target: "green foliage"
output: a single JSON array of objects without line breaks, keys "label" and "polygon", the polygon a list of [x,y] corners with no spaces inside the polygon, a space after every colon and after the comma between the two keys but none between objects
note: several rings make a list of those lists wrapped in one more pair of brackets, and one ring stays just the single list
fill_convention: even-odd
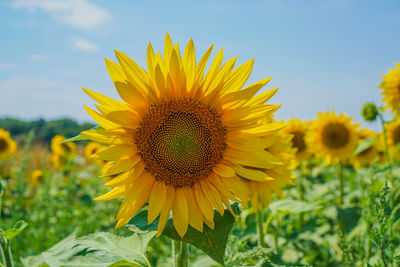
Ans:
[{"label": "green foliage", "polygon": [[148,258],[144,255],[148,243],[155,234],[151,232],[139,234],[137,233],[127,237],[122,237],[106,232],[102,232],[77,238],[75,232],[46,251],[37,256],[32,256],[22,259],[23,265],[27,267],[51,266],[78,266],[82,267],[89,266],[107,267],[128,266],[149,266]]},{"label": "green foliage", "polygon": [[[223,217],[219,213],[215,212],[214,217],[215,226],[214,229],[210,229],[207,225],[204,225],[203,232],[200,232],[190,226],[189,227],[187,233],[182,238],[176,231],[172,219],[169,219],[166,224],[163,234],[164,235],[174,240],[182,241],[190,244],[202,250],[213,259],[219,263],[224,264],[224,254],[228,239],[228,236],[235,220],[228,210],[225,210]],[[130,220],[127,226],[130,229],[134,231],[140,230],[141,231],[157,231],[158,219],[148,225],[147,220],[147,209],[140,212]],[[232,206],[235,212],[239,213],[239,210],[236,204]]]},{"label": "green foliage", "polygon": [[17,222],[16,222],[14,226],[12,228],[5,230],[4,230],[0,228],[0,235],[4,236],[7,240],[11,240],[12,239],[22,232],[28,224],[25,221],[21,220]]}]

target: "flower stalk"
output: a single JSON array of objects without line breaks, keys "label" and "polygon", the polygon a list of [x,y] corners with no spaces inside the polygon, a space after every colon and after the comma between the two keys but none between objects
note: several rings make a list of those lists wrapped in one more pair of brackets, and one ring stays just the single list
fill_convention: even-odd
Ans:
[{"label": "flower stalk", "polygon": [[257,222],[257,228],[258,238],[259,246],[265,248],[264,234],[263,229],[263,218],[261,210],[260,210],[256,212]]}]

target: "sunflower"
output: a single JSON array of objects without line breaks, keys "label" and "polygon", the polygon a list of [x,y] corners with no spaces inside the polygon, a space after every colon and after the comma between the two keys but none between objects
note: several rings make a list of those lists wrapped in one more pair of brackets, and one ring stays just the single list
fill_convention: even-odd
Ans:
[{"label": "sunflower", "polygon": [[84,154],[86,159],[90,162],[97,162],[99,161],[95,161],[92,157],[94,154],[104,148],[104,146],[103,145],[96,142],[90,142],[85,146],[84,150]]},{"label": "sunflower", "polygon": [[383,95],[383,101],[386,102],[385,108],[390,109],[392,114],[394,114],[399,117],[400,113],[400,63],[395,63],[395,65],[397,69],[389,69],[389,73],[385,75],[382,75],[383,81],[379,86],[382,90],[381,94]]},{"label": "sunflower", "polygon": [[368,148],[360,153],[354,156],[353,160],[353,164],[356,169],[358,169],[364,166],[371,164],[379,155],[379,143],[377,134],[373,131],[368,129],[362,129],[358,131],[359,143],[361,143],[367,139],[373,139],[374,143]]},{"label": "sunflower", "polygon": [[41,169],[36,169],[32,172],[31,177],[31,179],[32,183],[36,184],[43,181],[43,173]]},{"label": "sunflower", "polygon": [[65,140],[66,140],[65,136],[57,135],[52,138],[51,143],[51,149],[52,151],[51,160],[54,166],[58,168],[62,166],[67,160],[72,158],[75,156],[76,152],[76,147],[75,143],[70,142],[66,143],[61,143]]},{"label": "sunflower", "polygon": [[217,53],[206,73],[205,69],[213,47],[209,48],[197,63],[193,42],[189,41],[181,58],[178,44],[174,44],[167,33],[165,40],[164,55],[155,53],[150,43],[147,50],[147,70],[142,69],[137,63],[121,52],[115,51],[119,64],[107,59],[106,64],[108,71],[123,102],[115,100],[84,88],[85,92],[100,104],[96,105],[98,112],[85,106],[87,113],[105,129],[84,131],[84,135],[92,140],[110,146],[94,155],[99,159],[110,161],[112,165],[107,175],[119,175],[105,184],[113,190],[95,200],[106,200],[124,197],[117,218],[117,228],[127,223],[143,206],[148,199],[148,223],[153,222],[159,216],[157,235],[161,234],[171,211],[174,226],[180,236],[184,236],[189,225],[202,233],[204,223],[214,229],[214,209],[220,214],[224,214],[224,206],[233,213],[229,201],[246,203],[250,194],[242,179],[259,180],[269,180],[267,174],[258,171],[256,176],[251,170],[244,169],[242,165],[258,168],[269,168],[283,164],[278,157],[263,149],[276,138],[272,137],[262,137],[284,127],[283,121],[275,122],[267,122],[264,118],[269,117],[281,106],[263,104],[274,95],[277,89],[272,89],[254,96],[260,89],[267,84],[270,78],[264,79],[242,89],[250,74],[253,66],[253,59],[234,69],[237,57],[230,59],[223,64],[223,49]]},{"label": "sunflower", "polygon": [[387,130],[387,134],[389,150],[394,160],[400,161],[400,120],[389,123],[389,124],[386,125]]},{"label": "sunflower", "polygon": [[260,168],[254,168],[245,166],[243,167],[253,171],[254,175],[258,174],[254,171],[261,171],[265,173],[269,179],[264,181],[262,180],[251,180],[244,178],[244,180],[250,192],[250,202],[253,209],[255,211],[261,210],[264,206],[267,207],[272,200],[272,196],[274,192],[279,197],[284,198],[285,196],[282,189],[288,185],[294,185],[292,180],[296,178],[296,176],[290,172],[296,167],[295,159],[296,149],[292,147],[292,135],[288,135],[285,130],[263,137],[268,139],[273,138],[275,139],[273,143],[269,144],[264,149],[279,159],[282,164],[271,166],[271,168],[264,169]]},{"label": "sunflower", "polygon": [[283,130],[288,134],[294,135],[291,141],[292,145],[296,150],[296,154],[295,155],[297,160],[300,162],[307,159],[309,156],[309,152],[305,141],[305,137],[307,132],[308,125],[306,121],[302,121],[299,119],[289,119],[286,128]]},{"label": "sunflower", "polygon": [[318,119],[311,122],[309,130],[309,134],[306,138],[306,143],[311,151],[323,158],[329,164],[335,162],[344,161],[350,159],[354,154],[355,148],[357,144],[357,129],[358,125],[351,123],[352,119],[343,114],[338,116],[335,112],[328,112],[324,113],[318,113]]},{"label": "sunflower", "polygon": [[17,146],[16,142],[10,137],[10,133],[7,131],[3,129],[0,129],[0,160],[4,160],[10,157],[16,152]]}]

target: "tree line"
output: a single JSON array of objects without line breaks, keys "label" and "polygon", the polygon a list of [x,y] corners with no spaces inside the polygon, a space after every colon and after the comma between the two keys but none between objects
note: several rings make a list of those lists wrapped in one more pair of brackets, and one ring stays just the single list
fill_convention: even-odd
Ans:
[{"label": "tree line", "polygon": [[90,129],[96,125],[89,123],[83,123],[81,124],[72,119],[66,118],[48,121],[41,119],[30,121],[25,121],[17,119],[9,118],[0,118],[0,128],[2,128],[9,131],[12,137],[18,141],[23,142],[25,138],[30,131],[34,131],[35,142],[40,142],[49,143],[55,135],[62,135],[68,138],[78,135],[81,131]]}]

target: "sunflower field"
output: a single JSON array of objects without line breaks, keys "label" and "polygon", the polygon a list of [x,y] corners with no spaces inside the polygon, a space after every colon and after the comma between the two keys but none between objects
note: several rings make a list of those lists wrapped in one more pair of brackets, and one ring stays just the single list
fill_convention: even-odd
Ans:
[{"label": "sunflower field", "polygon": [[[53,267],[60,266],[104,267],[131,266],[366,266],[400,266],[400,63],[383,76],[381,84],[382,103],[366,103],[360,111],[366,122],[379,121],[382,129],[377,132],[355,123],[350,115],[337,113],[333,110],[320,111],[311,122],[297,118],[283,120],[274,114],[281,106],[270,102],[279,89],[268,89],[269,77],[248,85],[247,81],[253,69],[253,59],[235,67],[237,57],[225,59],[223,50],[216,51],[212,58],[213,45],[198,59],[192,39],[182,48],[166,34],[163,52],[154,51],[150,42],[147,48],[145,69],[121,51],[115,51],[116,61],[105,59],[105,65],[120,99],[115,99],[85,88],[84,92],[97,103],[83,106],[97,125],[63,135],[59,132],[51,134],[51,141],[39,141],[35,128],[24,135],[12,136],[12,129],[0,129],[0,165],[1,223],[0,236],[1,266]],[[384,119],[384,112],[390,119]]]}]

